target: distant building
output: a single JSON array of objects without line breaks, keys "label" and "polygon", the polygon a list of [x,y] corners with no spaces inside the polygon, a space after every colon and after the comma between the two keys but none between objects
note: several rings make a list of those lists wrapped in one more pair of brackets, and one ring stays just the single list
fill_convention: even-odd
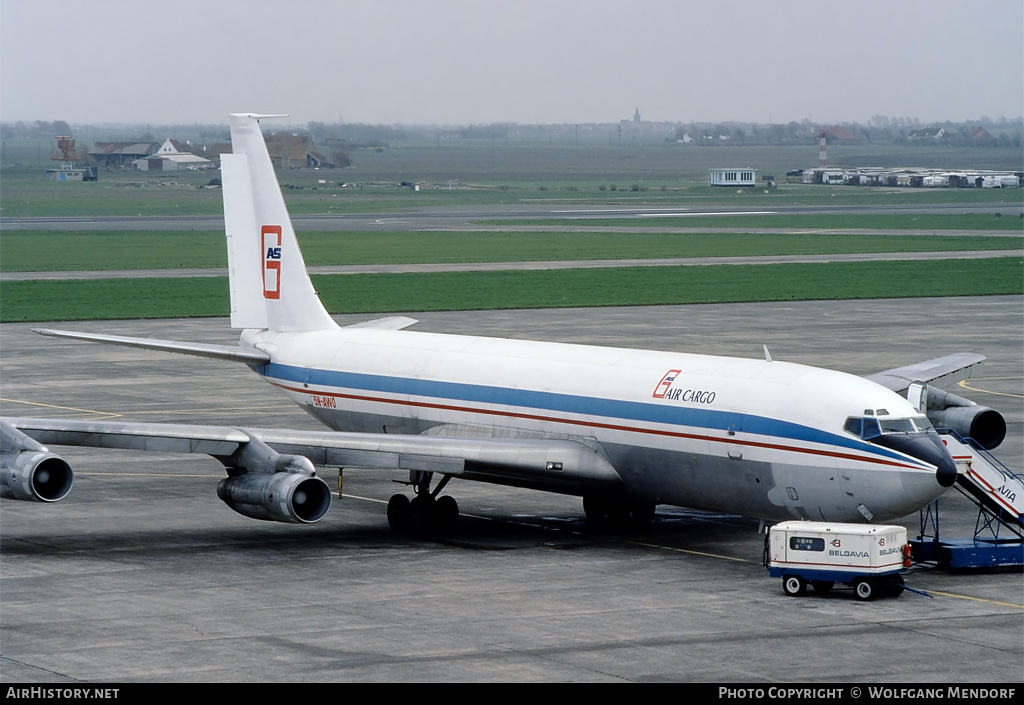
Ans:
[{"label": "distant building", "polygon": [[156,152],[159,146],[156,142],[97,142],[88,150],[87,157],[92,164],[107,168],[130,168],[133,162]]},{"label": "distant building", "polygon": [[134,169],[142,171],[167,171],[207,169],[214,168],[213,161],[180,149],[186,145],[168,138],[155,153],[132,162]]},{"label": "distant building", "polygon": [[827,144],[860,144],[862,140],[861,136],[839,125],[827,127],[824,131]]},{"label": "distant building", "polygon": [[732,168],[710,169],[710,182],[712,186],[756,186],[756,169],[746,167],[744,168]]},{"label": "distant building", "polygon": [[966,136],[968,143],[974,146],[995,146],[998,142],[991,134],[979,126],[972,126],[967,132]]},{"label": "distant building", "polygon": [[312,136],[277,133],[266,137],[267,148],[272,162],[276,169],[314,168],[331,166],[327,159],[315,150],[315,144]]},{"label": "distant building", "polygon": [[228,142],[223,143],[215,143],[208,145],[204,145],[202,155],[211,160],[215,165],[219,166],[221,155],[226,154],[231,154],[232,152],[231,144]]},{"label": "distant building", "polygon": [[928,141],[932,141],[936,142],[941,141],[945,133],[944,128],[925,128],[911,131],[908,136],[908,140],[921,142]]}]

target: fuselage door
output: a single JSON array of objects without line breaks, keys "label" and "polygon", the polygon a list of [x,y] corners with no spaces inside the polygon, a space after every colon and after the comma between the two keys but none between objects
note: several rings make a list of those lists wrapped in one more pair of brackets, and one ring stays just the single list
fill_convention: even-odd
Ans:
[{"label": "fuselage door", "polygon": [[906,393],[908,401],[922,414],[926,414],[927,408],[928,386],[921,382],[914,382],[909,385]]}]

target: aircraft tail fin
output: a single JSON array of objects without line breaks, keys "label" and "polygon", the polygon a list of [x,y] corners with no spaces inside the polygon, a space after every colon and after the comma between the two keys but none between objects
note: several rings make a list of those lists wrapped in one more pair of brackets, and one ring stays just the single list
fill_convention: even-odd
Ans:
[{"label": "aircraft tail fin", "polygon": [[231,114],[230,119],[232,154],[222,156],[222,179],[229,271],[232,327],[263,329],[278,331],[307,331],[331,329],[338,327],[321,303],[308,275],[259,124],[261,118],[282,116],[247,114]]}]

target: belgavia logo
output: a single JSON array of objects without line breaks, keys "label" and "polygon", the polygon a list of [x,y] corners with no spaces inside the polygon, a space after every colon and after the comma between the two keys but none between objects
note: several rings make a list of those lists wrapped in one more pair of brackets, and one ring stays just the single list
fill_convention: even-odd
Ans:
[{"label": "belgavia logo", "polygon": [[282,227],[278,225],[263,225],[261,231],[261,239],[263,255],[263,269],[264,297],[268,299],[280,299],[282,248]]}]

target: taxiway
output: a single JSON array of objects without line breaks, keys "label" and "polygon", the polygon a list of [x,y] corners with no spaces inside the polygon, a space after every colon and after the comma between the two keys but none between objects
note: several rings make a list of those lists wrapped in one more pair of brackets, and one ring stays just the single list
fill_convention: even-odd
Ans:
[{"label": "taxiway", "polygon": [[[388,528],[384,506],[400,473],[346,470],[342,495],[322,523],[308,527],[266,523],[236,515],[214,493],[223,468],[206,458],[57,448],[76,468],[75,490],[59,505],[0,502],[0,678],[3,682],[264,681],[685,681],[718,682],[1020,682],[1024,671],[1024,580],[1020,571],[954,575],[920,567],[907,576],[907,584],[930,593],[861,604],[847,591],[789,599],[763,567],[756,520],[663,507],[652,525],[641,531],[600,531],[587,527],[578,498],[456,481],[447,486],[464,513],[457,535],[443,537],[397,535]],[[1004,412],[1010,431],[996,454],[1017,473],[1024,467],[1024,332],[1021,297],[963,298],[488,312],[416,313],[417,329],[757,357],[766,343],[774,359],[826,366],[862,374],[966,349],[989,356],[985,368],[955,392]],[[241,365],[45,338],[32,334],[30,324],[0,326],[3,414],[317,429],[315,422]],[[226,319],[53,323],[51,327],[233,344]],[[965,499],[951,491],[941,502],[943,536],[969,535],[976,515]],[[917,535],[918,516],[903,521]]]}]

